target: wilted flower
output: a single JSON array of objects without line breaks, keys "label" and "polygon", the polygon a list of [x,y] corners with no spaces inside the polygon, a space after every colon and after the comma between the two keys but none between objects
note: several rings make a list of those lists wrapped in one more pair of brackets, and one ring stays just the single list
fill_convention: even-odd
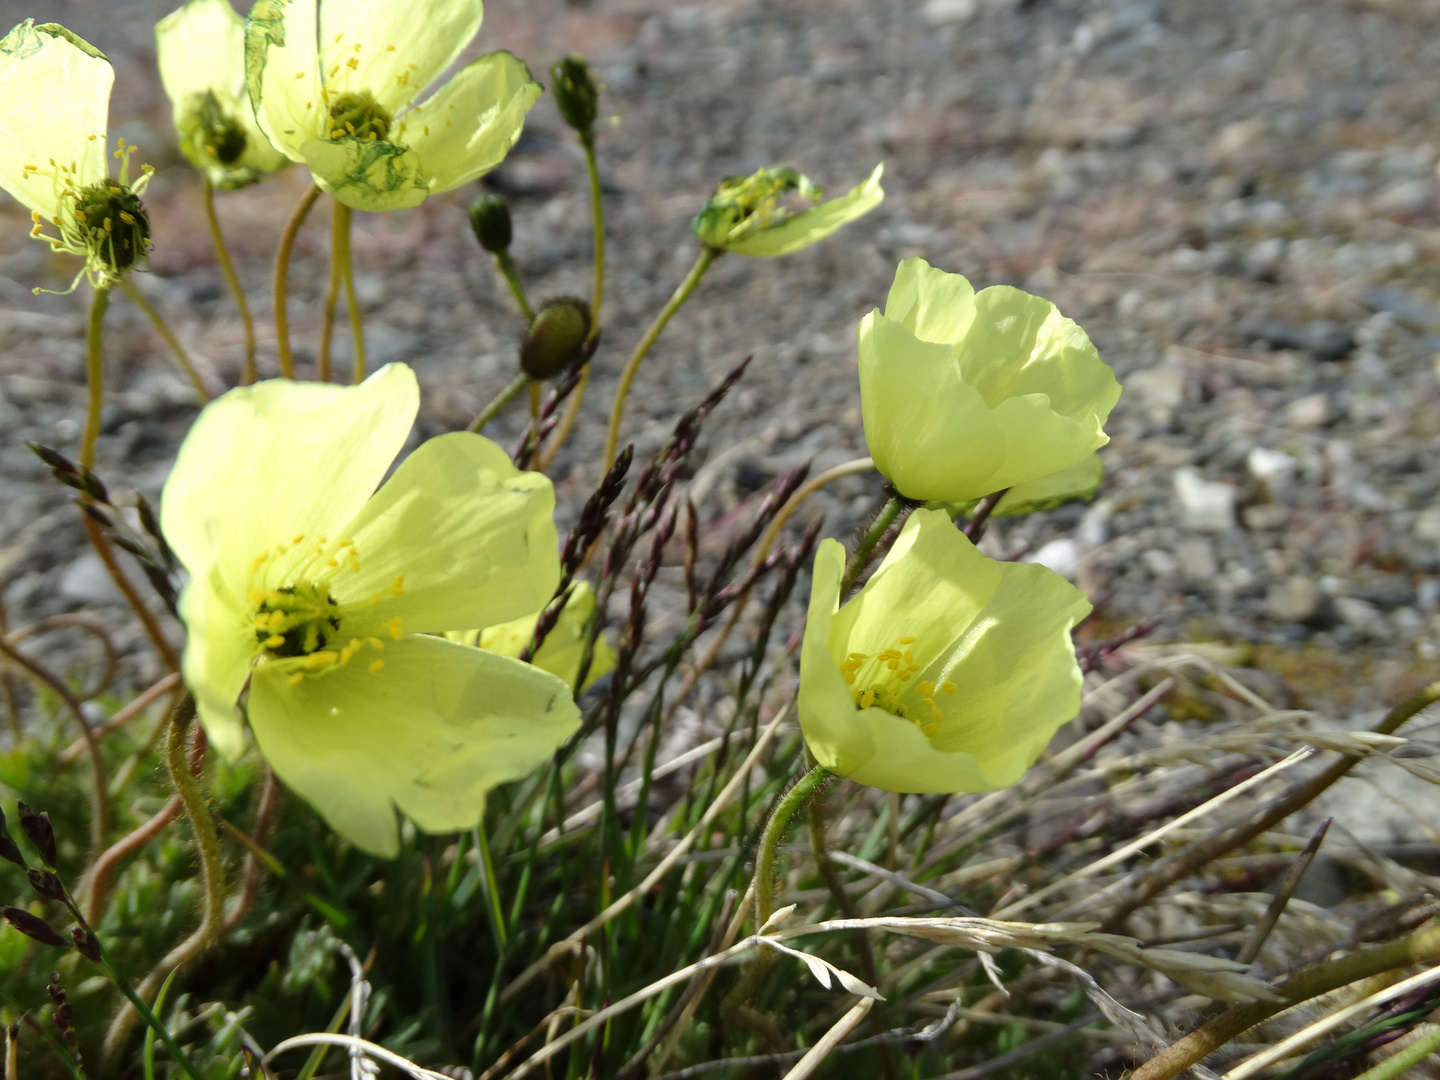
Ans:
[{"label": "wilted flower", "polygon": [[805,738],[818,763],[857,782],[897,792],[924,793],[991,790],[1015,783],[1036,759],[1059,726],[1077,715],[1082,683],[1069,632],[1091,609],[1085,597],[1058,575],[1040,566],[992,561],[979,553],[943,512],[921,509],[914,512],[879,568],[855,597],[841,608],[839,592],[846,551],[836,540],[823,541],[816,555],[808,619],[802,650],[799,715]]},{"label": "wilted flower", "polygon": [[[562,679],[579,693],[615,668],[615,653],[603,637],[598,636],[583,687],[575,687],[583,652],[587,626],[595,610],[595,595],[589,583],[577,582],[557,621],[530,662]],[[540,612],[478,631],[470,631],[464,634],[446,634],[450,638],[507,656],[518,657],[531,642]]]},{"label": "wilted flower", "polygon": [[241,187],[285,166],[289,159],[273,147],[258,127],[245,87],[245,23],[227,0],[191,0],[158,23],[155,30],[157,63],[163,85],[170,99],[181,152],[192,165],[204,171],[212,186],[226,190]]},{"label": "wilted flower", "polygon": [[519,137],[525,115],[541,90],[524,63],[506,51],[493,52],[473,61],[417,106],[415,99],[453,63],[481,27],[482,0],[430,0],[420,9],[405,3],[378,4],[370,0],[258,0],[246,23],[246,83],[260,126],[280,152],[308,166],[317,184],[354,209],[381,211],[418,205],[432,194],[455,188],[496,167]]},{"label": "wilted flower", "polygon": [[164,491],[161,518],[164,534],[191,576],[180,601],[189,636],[183,669],[210,739],[231,760],[244,749],[237,703],[248,684],[248,720],[260,749],[279,777],[316,807],[336,831],[367,851],[389,856],[399,850],[395,806],[429,833],[475,827],[491,786],[526,775],[578,726],[578,713],[566,684],[535,666],[432,636],[445,630],[501,623],[537,609],[550,597],[559,579],[551,484],[540,474],[517,471],[499,446],[477,435],[455,432],[424,442],[375,490],[408,435],[418,408],[418,386],[410,368],[392,363],[357,387],[276,380],[232,391],[205,407],[186,439]]},{"label": "wilted flower", "polygon": [[823,190],[792,168],[763,168],[748,177],[725,178],[691,225],[696,238],[706,247],[751,256],[779,256],[807,247],[874,209],[885,197],[880,184],[884,166],[878,164],[867,179],[843,196],[805,208],[797,204],[819,200]]},{"label": "wilted flower", "polygon": [[877,469],[908,499],[963,501],[1045,477],[1079,463],[1109,440],[1102,426],[1120,395],[1120,386],[1084,332],[1046,300],[1003,285],[975,293],[965,277],[936,270],[917,257],[900,263],[883,313],[873,310],[859,324],[859,371],[865,436]]},{"label": "wilted flower", "polygon": [[71,288],[84,276],[96,287],[112,284],[132,267],[145,265],[150,243],[150,224],[139,199],[153,171],[147,165],[133,185],[129,178],[129,158],[135,149],[121,142],[114,155],[120,162],[117,179],[108,172],[106,123],[114,70],[104,55],[69,30],[56,24],[36,24],[28,18],[0,40],[0,100],[6,103],[0,115],[0,186],[32,211],[32,237],[47,241],[53,250],[79,255],[86,263]]}]

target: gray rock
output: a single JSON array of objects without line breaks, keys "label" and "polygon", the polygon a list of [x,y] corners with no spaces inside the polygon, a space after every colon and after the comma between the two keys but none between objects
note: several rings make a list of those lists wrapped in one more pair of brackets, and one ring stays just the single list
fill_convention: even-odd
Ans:
[{"label": "gray rock", "polygon": [[1213,544],[1206,538],[1197,536],[1184,538],[1175,546],[1174,555],[1181,574],[1187,581],[1202,582],[1212,579],[1219,570]]},{"label": "gray rock", "polygon": [[1378,640],[1384,640],[1390,632],[1389,624],[1384,614],[1374,605],[1366,601],[1349,596],[1339,596],[1333,601],[1337,615],[1342,623],[1362,638],[1366,637]]},{"label": "gray rock", "polygon": [[1235,507],[1236,489],[1231,485],[1205,480],[1197,470],[1191,467],[1175,470],[1173,485],[1183,524],[1194,530],[1218,532],[1227,530],[1235,526]]},{"label": "gray rock", "polygon": [[1298,431],[1310,430],[1324,426],[1330,420],[1330,405],[1328,397],[1323,392],[1304,396],[1291,402],[1285,409],[1286,422],[1289,427]]},{"label": "gray rock", "polygon": [[63,599],[89,605],[124,603],[124,599],[98,554],[92,551],[87,551],[72,561],[61,571],[58,588]]},{"label": "gray rock", "polygon": [[1326,598],[1317,583],[1310,578],[1297,575],[1272,585],[1267,591],[1265,601],[1266,610],[1273,617],[1283,622],[1307,623],[1315,618]]}]

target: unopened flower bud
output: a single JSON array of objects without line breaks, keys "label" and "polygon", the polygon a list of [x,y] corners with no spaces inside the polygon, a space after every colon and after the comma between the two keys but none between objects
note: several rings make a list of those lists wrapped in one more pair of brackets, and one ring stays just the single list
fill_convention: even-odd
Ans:
[{"label": "unopened flower bud", "polygon": [[558,108],[565,122],[585,140],[591,136],[598,111],[598,92],[585,58],[577,54],[572,54],[552,66],[550,73],[553,81],[552,90]]},{"label": "unopened flower bud", "polygon": [[551,378],[566,370],[575,359],[584,345],[590,329],[590,309],[585,301],[571,297],[560,297],[545,303],[536,314],[522,342],[520,352],[520,367],[531,379],[540,380]]},{"label": "unopened flower bud", "polygon": [[63,886],[56,874],[47,870],[38,870],[33,868],[28,870],[28,877],[31,885],[37,894],[46,899],[63,901],[65,895]]},{"label": "unopened flower bud", "polygon": [[18,846],[8,833],[5,816],[2,809],[0,812],[0,857],[21,867],[26,865],[22,854]]},{"label": "unopened flower bud", "polygon": [[27,837],[37,850],[45,866],[55,866],[57,856],[56,839],[48,814],[34,811],[21,800],[17,804],[20,814],[20,826]]},{"label": "unopened flower bud", "polygon": [[101,962],[101,954],[98,940],[92,931],[85,930],[78,926],[72,928],[71,933],[72,942],[77,950],[88,959],[97,964]]},{"label": "unopened flower bud", "polygon": [[507,200],[501,194],[483,194],[470,204],[468,213],[472,229],[480,246],[490,253],[498,255],[506,252],[512,241],[512,224]]},{"label": "unopened flower bud", "polygon": [[67,943],[46,921],[24,909],[15,907],[2,907],[0,911],[0,915],[17,931],[43,944],[60,947],[64,947]]}]

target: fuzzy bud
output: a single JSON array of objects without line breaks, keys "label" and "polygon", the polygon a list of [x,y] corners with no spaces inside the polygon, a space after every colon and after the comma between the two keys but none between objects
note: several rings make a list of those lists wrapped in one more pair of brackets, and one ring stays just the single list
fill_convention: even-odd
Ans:
[{"label": "fuzzy bud", "polygon": [[550,73],[553,81],[552,90],[557,106],[565,122],[586,141],[592,136],[594,123],[598,113],[598,90],[593,80],[586,60],[578,54],[572,54],[552,66]]},{"label": "fuzzy bud", "polygon": [[56,874],[47,870],[38,870],[31,868],[27,873],[31,885],[37,894],[46,899],[63,901],[65,897],[63,885]]},{"label": "fuzzy bud", "polygon": [[47,813],[34,811],[21,800],[17,805],[20,813],[19,822],[22,830],[36,849],[45,866],[55,866],[57,858],[57,848],[55,835]]},{"label": "fuzzy bud", "polygon": [[17,931],[43,944],[64,948],[67,943],[46,921],[21,908],[13,907],[0,907],[0,915]]},{"label": "fuzzy bud", "polygon": [[479,196],[468,206],[468,216],[475,236],[481,247],[490,253],[498,255],[507,252],[513,237],[511,218],[507,200],[502,195],[490,193]]},{"label": "fuzzy bud", "polygon": [[520,367],[531,379],[540,380],[551,378],[566,370],[584,347],[590,328],[590,309],[585,301],[571,297],[562,297],[546,302],[537,312],[522,342],[520,352]]}]

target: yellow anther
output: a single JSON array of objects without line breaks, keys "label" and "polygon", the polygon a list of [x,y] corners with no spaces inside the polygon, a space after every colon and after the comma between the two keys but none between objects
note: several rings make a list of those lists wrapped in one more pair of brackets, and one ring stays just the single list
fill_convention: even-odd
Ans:
[{"label": "yellow anther", "polygon": [[135,223],[135,219],[132,215],[125,211],[121,211],[120,214],[121,220],[128,225],[132,225]]},{"label": "yellow anther", "polygon": [[354,539],[346,539],[338,542],[338,547],[343,548],[349,547],[354,545]]},{"label": "yellow anther", "polygon": [[429,130],[428,125],[422,125],[422,131],[425,136],[429,136]]},{"label": "yellow anther", "polygon": [[397,641],[403,636],[403,619],[396,617],[389,620],[387,624],[387,628],[392,638]]},{"label": "yellow anther", "polygon": [[872,689],[867,689],[861,696],[859,702],[861,708],[869,708],[874,704],[875,698],[875,691]]},{"label": "yellow anther", "polygon": [[328,74],[332,79],[338,72],[340,67],[339,64],[333,65]]},{"label": "yellow anther", "polygon": [[901,658],[901,654],[899,650],[893,649],[886,649],[877,655],[879,658],[887,660],[897,660]]},{"label": "yellow anther", "polygon": [[899,659],[891,658],[886,663],[887,668],[892,671],[897,671],[900,665]]},{"label": "yellow anther", "polygon": [[911,651],[912,650],[906,649],[903,654],[903,658],[907,664],[914,665],[915,661]]},{"label": "yellow anther", "polygon": [[336,36],[333,43],[337,44],[343,39],[344,33],[340,31]]},{"label": "yellow anther", "polygon": [[393,595],[398,597],[404,595],[403,583],[404,579],[404,575],[402,574],[397,576],[392,585],[390,590]]},{"label": "yellow anther", "polygon": [[897,677],[902,681],[907,681],[912,678],[918,669],[911,668],[899,673]]},{"label": "yellow anther", "polygon": [[384,660],[377,658],[370,663],[369,668],[370,673],[378,673],[384,666]]},{"label": "yellow anther", "polygon": [[106,232],[109,233],[113,231],[113,220],[107,217],[103,220],[103,225]]},{"label": "yellow anther", "polygon": [[339,659],[339,655],[331,650],[322,650],[307,655],[303,662],[306,668],[315,668],[335,663]]},{"label": "yellow anther", "polygon": [[901,645],[909,645],[915,643],[918,639],[914,636],[903,636],[898,639]]},{"label": "yellow anther", "polygon": [[353,47],[354,51],[358,54],[361,50],[361,43],[356,43]]},{"label": "yellow anther", "polygon": [[862,661],[868,658],[868,654],[857,652],[852,652],[848,654],[848,659],[855,660],[860,660]]},{"label": "yellow anther", "polygon": [[378,592],[373,593],[370,599],[371,606],[378,606],[381,599],[381,593],[377,591]]},{"label": "yellow anther", "polygon": [[327,560],[327,565],[330,567],[338,567],[339,563],[338,560],[332,557]]},{"label": "yellow anther", "polygon": [[285,643],[285,638],[280,635],[272,635],[263,642],[265,648],[272,649],[277,648]]},{"label": "yellow anther", "polygon": [[380,638],[371,636],[367,639],[367,643],[375,650],[380,651],[384,649],[384,643]]},{"label": "yellow anther", "polygon": [[293,544],[299,544],[305,539],[304,534],[298,534],[293,537],[291,542],[293,546]]},{"label": "yellow anther", "polygon": [[265,600],[266,595],[264,590],[257,587],[249,589],[248,598],[251,603],[258,606]]},{"label": "yellow anther", "polygon": [[346,66],[352,70],[358,69],[358,57],[351,57],[346,62]]},{"label": "yellow anther", "polygon": [[842,672],[845,681],[847,685],[853,685],[856,679],[856,673],[852,671],[846,670]]},{"label": "yellow anther", "polygon": [[302,80],[305,78],[305,74],[302,70],[301,72],[297,72],[295,76],[296,80]]},{"label": "yellow anther", "polygon": [[957,692],[958,687],[953,682],[947,681],[941,684],[941,689],[948,694],[953,694]]},{"label": "yellow anther", "polygon": [[288,685],[294,686],[301,682],[305,676],[301,673],[297,672],[290,676],[287,680]]},{"label": "yellow anther", "polygon": [[110,193],[114,195],[119,195],[123,193],[123,189],[121,187],[112,185],[109,188]]},{"label": "yellow anther", "polygon": [[939,728],[937,723],[933,722],[924,726],[924,734],[929,737],[932,737],[938,734]]},{"label": "yellow anther", "polygon": [[933,719],[937,723],[944,719],[943,714],[939,708],[932,702],[930,706]]}]

